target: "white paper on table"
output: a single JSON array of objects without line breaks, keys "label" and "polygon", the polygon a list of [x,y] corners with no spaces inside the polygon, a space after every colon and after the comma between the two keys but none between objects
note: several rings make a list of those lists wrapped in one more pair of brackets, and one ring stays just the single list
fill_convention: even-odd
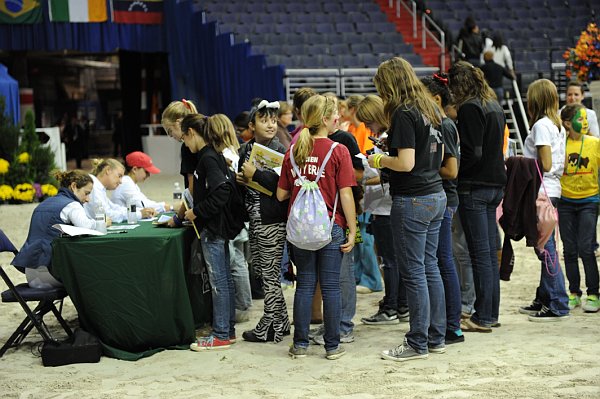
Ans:
[{"label": "white paper on table", "polygon": [[163,214],[164,215],[161,215],[155,223],[156,224],[162,224],[167,223],[171,218],[172,220],[172,216]]},{"label": "white paper on table", "polygon": [[140,226],[137,224],[131,224],[133,225],[128,224],[126,225],[114,225],[107,227],[107,230],[111,231],[112,230],[132,230]]},{"label": "white paper on table", "polygon": [[277,173],[278,176],[281,176],[281,173],[282,167],[275,167],[274,166],[273,171]]},{"label": "white paper on table", "polygon": [[55,224],[51,226],[60,231],[63,235],[72,236],[77,236],[92,235],[101,236],[107,234],[105,233],[94,230],[65,224]]}]

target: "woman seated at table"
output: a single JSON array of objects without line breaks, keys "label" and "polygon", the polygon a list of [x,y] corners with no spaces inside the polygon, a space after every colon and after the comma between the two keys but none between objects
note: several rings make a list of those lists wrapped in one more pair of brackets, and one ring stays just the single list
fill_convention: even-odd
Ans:
[{"label": "woman seated at table", "polygon": [[[107,190],[114,190],[120,185],[125,169],[123,165],[118,161],[114,159],[94,159],[92,162],[93,169],[90,175],[93,181],[93,188],[88,202],[84,206],[88,216],[94,218],[97,211],[101,205],[106,216],[107,224],[109,220],[116,223],[127,222],[127,207],[115,203],[108,198],[107,194]],[[144,208],[137,211],[137,219],[153,217],[156,212],[153,208]]]},{"label": "woman seated at table", "polygon": [[127,206],[132,200],[135,204],[137,209],[141,209],[146,207],[152,208],[158,213],[172,210],[172,207],[164,202],[157,202],[149,199],[141,190],[138,184],[143,182],[153,174],[159,174],[161,170],[154,165],[150,156],[140,151],[136,151],[126,155],[125,175],[123,176],[121,184],[117,187],[112,196],[112,201],[118,205]]},{"label": "woman seated at table", "polygon": [[59,235],[59,231],[51,227],[55,224],[67,224],[95,230],[96,224],[95,220],[87,216],[82,204],[87,202],[93,187],[92,178],[83,170],[73,170],[66,172],[56,172],[55,175],[60,184],[60,188],[56,196],[48,198],[35,208],[32,215],[27,240],[12,262],[17,269],[25,272],[27,281],[32,288],[43,288],[59,287],[63,285],[51,275],[52,240]]}]

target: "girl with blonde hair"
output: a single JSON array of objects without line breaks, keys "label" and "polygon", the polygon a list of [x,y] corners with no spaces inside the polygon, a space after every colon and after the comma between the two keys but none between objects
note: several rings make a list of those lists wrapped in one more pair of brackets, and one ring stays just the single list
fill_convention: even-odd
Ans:
[{"label": "girl with blonde hair", "polygon": [[[537,159],[539,170],[543,175],[543,185],[540,189],[540,193],[546,194],[556,207],[561,196],[561,178],[564,168],[565,146],[565,133],[558,113],[559,99],[556,87],[552,82],[546,79],[539,79],[529,85],[527,93],[527,106],[531,126],[531,131],[524,143],[524,157]],[[569,314],[569,299],[565,290],[564,277],[560,268],[554,235],[551,235],[544,247],[544,252],[536,253],[541,262],[541,272],[540,283],[536,291],[536,297],[532,303],[519,309],[520,313],[529,315],[528,319],[535,322],[556,321],[564,320]]]},{"label": "girl with blonde hair", "polygon": [[[107,226],[109,221],[119,223],[127,221],[127,216],[128,210],[126,206],[120,205],[113,202],[107,195],[107,190],[114,190],[121,184],[122,178],[125,172],[125,169],[122,163],[114,159],[109,158],[107,159],[92,159],[92,172],[90,175],[93,181],[93,189],[91,193],[89,201],[84,206],[89,217],[94,218],[97,209],[102,205],[107,219]],[[137,218],[139,219],[152,217],[157,212],[152,208],[144,208],[137,211]]]},{"label": "girl with blonde hair", "polygon": [[[179,142],[182,142],[183,133],[181,130],[181,122],[185,116],[190,115],[199,114],[194,103],[189,100],[183,99],[171,102],[165,109],[162,114],[161,123],[168,136]],[[184,179],[184,188],[188,189],[191,194],[193,191],[193,183],[194,179],[193,174],[198,163],[197,156],[194,154],[182,143],[181,148],[181,156],[180,173]],[[185,210],[184,204],[182,203],[176,215],[180,221],[183,217]],[[169,227],[176,227],[175,217],[168,223]]]},{"label": "girl with blonde hair", "polygon": [[375,86],[384,103],[384,113],[389,122],[388,141],[389,155],[379,153],[369,156],[369,164],[374,167],[390,169],[390,192],[392,196],[391,221],[394,236],[403,238],[393,241],[402,279],[406,287],[410,319],[410,328],[402,343],[396,347],[381,353],[382,358],[395,361],[404,361],[428,357],[429,351],[440,353],[445,351],[444,339],[446,327],[443,285],[437,263],[438,236],[446,204],[446,198],[439,173],[444,151],[440,131],[441,118],[437,107],[407,61],[397,56],[380,64],[374,79]]},{"label": "girl with blonde hair", "polygon": [[[340,345],[340,319],[341,315],[340,274],[342,254],[353,250],[356,231],[356,219],[354,201],[351,187],[357,184],[349,152],[345,146],[336,144],[328,138],[329,133],[335,131],[339,118],[336,101],[321,95],[315,95],[307,100],[302,106],[304,125],[298,140],[285,155],[277,190],[277,198],[281,201],[289,199],[293,203],[300,190],[290,158],[292,153],[300,172],[306,179],[314,181],[318,171],[329,152],[331,156],[325,167],[324,172],[317,183],[325,201],[330,217],[334,217],[335,224],[332,229],[330,243],[316,251],[305,250],[292,245],[295,263],[297,267],[297,286],[294,302],[294,341],[288,353],[294,358],[306,356],[309,343],[309,330],[312,300],[318,279],[321,289],[324,306],[324,344],[327,359],[334,360],[344,355],[345,351]],[[347,226],[350,230],[347,239],[344,232]],[[334,204],[338,190],[339,192],[338,205]],[[333,216],[334,205],[338,208]]]}]

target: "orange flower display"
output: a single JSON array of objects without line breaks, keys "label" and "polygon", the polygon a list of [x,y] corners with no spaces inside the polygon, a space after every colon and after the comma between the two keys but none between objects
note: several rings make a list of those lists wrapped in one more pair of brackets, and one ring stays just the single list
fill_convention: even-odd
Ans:
[{"label": "orange flower display", "polygon": [[567,49],[563,55],[567,65],[566,76],[570,79],[574,73],[578,80],[584,82],[595,80],[600,80],[600,31],[595,23],[590,23],[582,33],[575,47]]}]

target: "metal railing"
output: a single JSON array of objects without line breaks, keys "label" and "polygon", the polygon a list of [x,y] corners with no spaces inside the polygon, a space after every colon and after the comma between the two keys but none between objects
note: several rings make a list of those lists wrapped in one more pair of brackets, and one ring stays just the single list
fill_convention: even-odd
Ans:
[{"label": "metal railing", "polygon": [[[427,49],[426,41],[428,35],[440,48],[440,70],[445,71],[445,32],[426,14],[422,12],[421,19],[421,33],[422,39],[421,46],[423,49]],[[399,18],[402,12],[402,7],[407,11],[412,18],[412,28],[413,38],[418,39],[417,20],[417,6],[415,1],[411,0],[396,0],[395,4],[396,16]],[[394,8],[394,0],[388,0],[388,8]],[[433,27],[437,35],[428,28],[428,26]]]},{"label": "metal railing", "polygon": [[[339,69],[286,69],[284,79],[284,83],[285,99],[291,102],[294,94],[299,88],[307,86],[312,88],[316,91],[321,93],[326,92],[332,92],[341,97],[346,97],[353,94],[359,94],[364,95],[377,93],[373,82],[373,78],[377,70],[376,68],[341,68]],[[418,76],[423,76],[430,75],[438,71],[438,67],[415,67],[413,68]]]}]

